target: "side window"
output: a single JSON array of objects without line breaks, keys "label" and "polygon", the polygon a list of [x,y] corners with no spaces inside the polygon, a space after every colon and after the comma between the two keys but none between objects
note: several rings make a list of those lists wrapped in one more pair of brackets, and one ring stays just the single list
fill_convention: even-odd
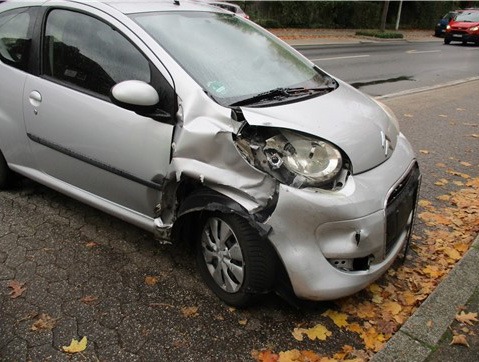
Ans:
[{"label": "side window", "polygon": [[31,35],[29,31],[30,25],[30,14],[28,13],[28,9],[19,9],[5,12],[0,15],[0,60],[5,63],[21,70],[26,70],[28,65],[29,56],[31,41]]},{"label": "side window", "polygon": [[105,23],[95,18],[79,13],[63,10],[54,10],[49,13],[47,19],[43,45],[43,73],[54,78],[102,95],[108,95],[112,86],[124,80],[141,80],[149,83],[151,75],[148,61],[125,37]]}]

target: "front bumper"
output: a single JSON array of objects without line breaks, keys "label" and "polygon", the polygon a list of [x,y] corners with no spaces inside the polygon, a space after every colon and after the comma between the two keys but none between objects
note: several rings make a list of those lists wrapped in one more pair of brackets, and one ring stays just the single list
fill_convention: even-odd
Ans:
[{"label": "front bumper", "polygon": [[479,43],[479,34],[471,34],[461,31],[456,31],[452,30],[454,31],[447,32],[445,36],[452,41],[469,42]]},{"label": "front bumper", "polygon": [[412,226],[418,186],[420,176],[411,146],[401,134],[395,151],[389,160],[373,169],[358,175],[351,176],[343,189],[339,191],[328,191],[313,189],[297,189],[281,184],[277,206],[267,223],[273,228],[269,237],[285,267],[295,294],[300,298],[314,300],[326,300],[335,299],[352,294],[362,289],[379,277],[389,268],[406,243]]}]

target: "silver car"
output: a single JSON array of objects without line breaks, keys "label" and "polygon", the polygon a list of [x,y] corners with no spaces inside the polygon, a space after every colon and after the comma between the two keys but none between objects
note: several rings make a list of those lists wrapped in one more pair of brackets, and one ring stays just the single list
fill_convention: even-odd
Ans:
[{"label": "silver car", "polygon": [[355,293],[382,275],[407,245],[413,222],[420,176],[413,149],[399,130],[395,116],[384,106],[327,73],[257,25],[220,8],[196,2],[176,1],[10,1],[0,4],[0,187],[7,188],[13,173],[18,173],[154,233],[161,240],[174,243],[184,239],[194,244],[200,274],[213,292],[230,305],[245,307],[270,290],[311,300],[329,300]]}]

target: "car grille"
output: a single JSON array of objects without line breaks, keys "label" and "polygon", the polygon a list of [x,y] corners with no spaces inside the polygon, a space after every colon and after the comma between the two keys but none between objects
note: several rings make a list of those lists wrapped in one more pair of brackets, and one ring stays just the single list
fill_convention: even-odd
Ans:
[{"label": "car grille", "polygon": [[453,30],[452,29],[451,34],[467,34],[467,31],[461,30]]},{"label": "car grille", "polygon": [[386,256],[398,241],[403,238],[401,236],[410,234],[412,227],[418,192],[420,181],[420,171],[417,162],[408,174],[392,192],[389,197],[386,208]]}]

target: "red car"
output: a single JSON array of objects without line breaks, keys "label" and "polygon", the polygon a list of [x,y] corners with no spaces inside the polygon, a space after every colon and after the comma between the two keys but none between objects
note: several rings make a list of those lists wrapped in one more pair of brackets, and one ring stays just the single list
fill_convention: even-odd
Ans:
[{"label": "red car", "polygon": [[469,42],[473,42],[477,45],[479,45],[479,9],[467,9],[460,13],[449,23],[450,24],[446,27],[446,31],[444,41],[445,44],[450,44],[451,41],[460,41],[465,45]]}]

